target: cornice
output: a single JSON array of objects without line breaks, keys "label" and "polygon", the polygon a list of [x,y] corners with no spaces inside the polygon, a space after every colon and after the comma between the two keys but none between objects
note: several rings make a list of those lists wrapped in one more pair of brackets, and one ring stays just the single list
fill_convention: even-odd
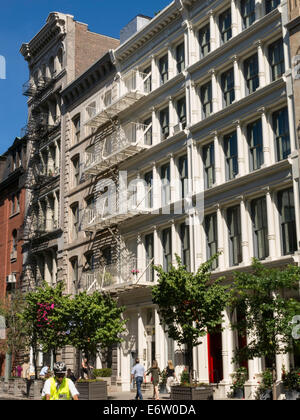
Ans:
[{"label": "cornice", "polygon": [[131,55],[138,49],[139,49],[171,23],[181,16],[182,8],[183,1],[178,0],[174,0],[171,4],[164,9],[156,16],[143,28],[135,34],[128,40],[123,44],[115,50],[114,54],[117,61],[121,62],[128,58]]},{"label": "cornice", "polygon": [[24,57],[26,61],[30,62],[35,59],[46,46],[54,39],[59,39],[65,36],[66,32],[66,16],[55,12],[50,14],[46,24],[34,38],[28,43],[24,43],[21,47],[20,52]]}]

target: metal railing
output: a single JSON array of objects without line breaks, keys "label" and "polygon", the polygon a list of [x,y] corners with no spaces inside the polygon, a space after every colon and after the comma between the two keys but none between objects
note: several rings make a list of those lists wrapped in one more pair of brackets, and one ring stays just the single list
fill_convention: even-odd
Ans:
[{"label": "metal railing", "polygon": [[149,147],[145,142],[146,135],[150,127],[136,122],[131,122],[124,125],[119,126],[115,131],[103,140],[96,143],[88,149],[86,149],[85,158],[84,172],[97,173],[123,161]]},{"label": "metal railing", "polygon": [[149,82],[152,73],[145,74],[136,70],[134,70],[129,72],[114,82],[99,95],[95,100],[95,101],[86,107],[86,116],[85,124],[96,128],[109,120],[144,96],[150,93]]},{"label": "metal railing", "polygon": [[83,273],[82,280],[82,289],[84,289],[88,292],[93,292],[97,290],[107,290],[116,289],[128,286],[146,286],[154,283],[153,260],[143,260],[135,258],[124,257],[120,259],[120,261],[116,263],[107,265],[94,270]]}]

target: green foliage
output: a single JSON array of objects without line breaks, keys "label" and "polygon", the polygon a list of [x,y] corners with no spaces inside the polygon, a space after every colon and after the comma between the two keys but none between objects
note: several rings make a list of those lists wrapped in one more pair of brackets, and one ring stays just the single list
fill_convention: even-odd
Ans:
[{"label": "green foliage", "polygon": [[41,345],[44,352],[54,351],[55,354],[57,349],[61,348],[68,344],[68,337],[67,333],[68,327],[71,317],[71,306],[69,296],[63,295],[64,286],[63,283],[58,283],[56,287],[51,287],[45,282],[42,287],[37,288],[36,290],[28,293],[25,297],[25,306],[20,315],[27,326],[28,334],[31,340],[31,345],[36,349],[38,344]]},{"label": "green foliage", "polygon": [[293,325],[290,323],[294,316],[300,313],[300,302],[292,297],[288,297],[287,293],[298,290],[299,286],[300,267],[294,266],[288,266],[283,269],[267,268],[257,260],[254,259],[251,273],[239,272],[234,274],[232,308],[237,309],[238,313],[242,314],[245,316],[237,322],[232,325],[243,337],[248,330],[248,341],[246,345],[236,351],[235,359],[239,362],[243,360],[251,360],[256,357],[267,357],[275,361],[275,354],[284,354],[291,350],[291,345],[293,344],[292,333]]},{"label": "green foliage", "polygon": [[232,390],[243,389],[246,381],[248,380],[248,370],[244,367],[240,367],[235,373],[231,375],[233,380],[233,384],[231,387]]},{"label": "green foliage", "polygon": [[110,368],[105,368],[101,369],[94,369],[93,372],[93,377],[96,378],[98,377],[107,378],[112,376],[112,369]]},{"label": "green foliage", "polygon": [[190,378],[189,377],[189,371],[188,373],[187,369],[184,369],[181,375],[180,380],[181,385],[183,385],[189,383]]},{"label": "green foliage", "polygon": [[283,384],[286,390],[291,391],[296,391],[300,392],[300,369],[294,369],[287,373],[284,370],[283,373],[282,377],[283,381]]},{"label": "green foliage", "polygon": [[260,388],[260,390],[272,389],[273,383],[273,374],[271,369],[266,369],[262,374],[262,381],[259,388]]},{"label": "green foliage", "polygon": [[16,292],[11,294],[4,302],[0,302],[0,315],[5,318],[6,330],[6,340],[0,341],[0,351],[15,355],[19,352],[25,350],[28,343],[28,337],[27,332],[26,325],[24,321],[18,314],[23,311],[24,306],[24,297],[22,293],[17,290]]},{"label": "green foliage", "polygon": [[100,348],[104,349],[122,341],[121,335],[125,330],[126,320],[122,320],[122,314],[125,308],[119,307],[116,301],[110,295],[100,294],[98,291],[89,296],[85,291],[75,296],[72,302],[72,321],[69,328],[69,338],[70,344],[79,350],[85,353],[86,357],[95,356]]},{"label": "green foliage", "polygon": [[182,265],[180,258],[176,255],[177,263],[177,267],[171,265],[169,272],[165,272],[160,265],[154,267],[158,274],[158,284],[152,288],[152,299],[154,304],[158,305],[158,310],[161,320],[162,325],[167,326],[169,337],[177,341],[179,345],[186,345],[189,362],[190,374],[192,369],[192,348],[200,344],[199,339],[207,334],[207,330],[212,331],[219,327],[223,320],[222,316],[222,312],[226,307],[229,297],[227,288],[220,284],[223,278],[213,281],[211,279],[211,272],[213,263],[218,256],[218,254],[207,262],[201,265],[196,274],[186,271],[186,267]]}]

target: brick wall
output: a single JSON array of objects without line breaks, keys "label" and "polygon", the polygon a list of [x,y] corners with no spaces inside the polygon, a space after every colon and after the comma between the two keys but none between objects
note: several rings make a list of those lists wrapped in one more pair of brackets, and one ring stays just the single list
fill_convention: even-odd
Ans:
[{"label": "brick wall", "polygon": [[98,34],[89,31],[87,25],[76,22],[75,37],[75,77],[77,77],[81,74],[104,55],[108,50],[117,48],[119,45],[119,40]]}]

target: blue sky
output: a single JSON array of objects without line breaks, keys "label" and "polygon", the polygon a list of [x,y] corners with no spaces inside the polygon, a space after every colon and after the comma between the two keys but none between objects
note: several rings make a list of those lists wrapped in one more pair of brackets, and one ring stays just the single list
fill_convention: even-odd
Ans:
[{"label": "blue sky", "polygon": [[22,94],[22,85],[29,79],[27,64],[19,52],[22,43],[30,41],[45,23],[50,12],[57,11],[73,15],[76,20],[88,24],[91,31],[114,37],[119,38],[120,29],[126,25],[130,20],[138,14],[152,16],[169,4],[172,0],[151,0],[145,1],[131,0],[127,1],[121,0],[110,1],[104,0],[12,0],[8,2],[1,2],[0,11],[0,56],[5,57],[6,67],[6,80],[0,79],[0,154],[4,153],[20,133],[21,129],[26,123],[27,110],[26,99]]}]

